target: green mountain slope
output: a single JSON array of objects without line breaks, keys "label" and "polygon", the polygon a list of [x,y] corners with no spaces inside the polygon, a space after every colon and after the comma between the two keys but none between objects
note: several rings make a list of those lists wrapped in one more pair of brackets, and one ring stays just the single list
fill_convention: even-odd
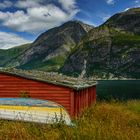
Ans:
[{"label": "green mountain slope", "polygon": [[[140,15],[140,10],[138,9],[132,9],[130,10],[116,15],[110,18],[106,23],[101,26],[91,30],[84,38],[79,44],[78,48],[70,55],[64,65],[61,69],[60,71],[66,74],[79,75],[83,73],[83,70],[86,76],[91,76],[99,78],[106,78],[104,79],[114,77],[140,78],[140,39],[139,31],[140,27],[140,18],[138,18]],[[133,23],[137,23],[137,26],[134,24],[133,28],[130,27],[130,23],[133,19]],[[122,22],[123,19],[127,19],[128,17],[129,21],[124,21]],[[134,20],[135,15],[136,13],[136,20]],[[132,17],[131,19],[131,15],[133,15]]]},{"label": "green mountain slope", "polygon": [[7,66],[13,66],[25,69],[36,69],[48,71],[57,71],[64,63],[67,57],[70,53],[72,49],[76,46],[84,35],[86,35],[89,30],[93,28],[93,27],[78,21],[70,21],[66,23],[59,27],[54,28],[40,35],[34,43],[32,43],[31,47],[19,56],[13,59],[7,63]]},{"label": "green mountain slope", "polygon": [[130,9],[124,12],[116,14],[113,16],[103,24],[106,25],[109,27],[112,27],[117,28],[121,30],[125,30],[133,33],[138,34],[140,35],[140,8],[134,8]]},{"label": "green mountain slope", "polygon": [[27,49],[30,45],[31,44],[27,44],[19,46],[9,49],[6,50],[0,49],[0,67],[4,66],[7,62],[14,58],[18,56]]},{"label": "green mountain slope", "polygon": [[102,25],[95,28],[93,27],[78,21],[70,21],[58,27],[52,29],[42,34],[24,51],[20,51],[14,55],[11,53],[9,58],[9,54],[5,53],[6,54],[1,62],[2,65],[15,67],[25,69],[33,69],[47,71],[55,71],[70,75],[83,77],[84,76],[91,76],[95,78],[110,79],[115,77],[124,78],[122,77],[131,78],[140,78],[140,16],[140,8],[134,8],[121,13],[116,14],[109,19]]}]

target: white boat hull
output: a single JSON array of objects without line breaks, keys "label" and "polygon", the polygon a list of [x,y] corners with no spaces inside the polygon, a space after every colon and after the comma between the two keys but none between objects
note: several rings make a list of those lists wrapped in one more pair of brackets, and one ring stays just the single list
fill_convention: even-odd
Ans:
[{"label": "white boat hull", "polygon": [[[71,121],[69,116],[68,114],[62,106],[58,106],[58,104],[55,105],[57,106],[50,106],[50,102],[49,101],[49,106],[29,106],[23,105],[25,106],[20,105],[8,104],[1,104],[0,102],[0,119],[14,120],[23,121],[33,122],[46,123],[52,124],[53,123],[58,123],[63,122],[68,125],[71,125]],[[55,104],[52,101],[53,105]],[[2,101],[1,98],[0,101]],[[25,98],[24,101],[26,101]],[[5,98],[4,100],[6,101]],[[19,100],[18,98],[17,100]],[[47,100],[46,102],[48,102]]]}]

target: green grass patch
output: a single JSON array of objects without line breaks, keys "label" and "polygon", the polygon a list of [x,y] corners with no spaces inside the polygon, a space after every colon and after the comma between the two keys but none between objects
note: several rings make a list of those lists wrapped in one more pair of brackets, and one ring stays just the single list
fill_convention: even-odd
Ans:
[{"label": "green grass patch", "polygon": [[135,35],[128,33],[124,32],[126,33],[123,33],[119,32],[114,35],[116,36],[113,36],[113,44],[116,45],[127,45],[132,47],[136,46],[140,47],[140,36],[139,35]]},{"label": "green grass patch", "polygon": [[136,101],[120,102],[113,101],[109,103],[107,102],[98,102],[90,108],[86,109],[83,113],[79,118],[73,120],[76,126],[70,127],[63,124],[51,125],[44,124],[28,123],[22,122],[8,121],[0,120],[0,140],[28,140],[26,139],[33,140],[62,140],[60,139],[67,140],[139,140],[140,138],[139,131],[140,133],[140,111],[139,113],[140,101]]},{"label": "green grass patch", "polygon": [[60,68],[64,63],[66,59],[66,56],[57,56],[46,61],[43,61],[43,57],[44,59],[43,55],[42,58],[39,58],[35,59],[28,63],[22,66],[20,66],[20,68],[25,69],[33,69],[45,71],[54,71],[54,72],[59,70]]},{"label": "green grass patch", "polygon": [[24,45],[19,46],[6,50],[0,50],[0,66],[2,66],[9,61],[18,56],[27,49],[28,49],[29,46],[30,48],[30,44],[26,44]]}]

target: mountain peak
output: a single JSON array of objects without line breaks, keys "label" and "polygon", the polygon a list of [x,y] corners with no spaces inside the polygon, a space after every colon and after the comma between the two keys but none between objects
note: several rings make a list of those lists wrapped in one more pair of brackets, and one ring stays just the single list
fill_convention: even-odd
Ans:
[{"label": "mountain peak", "polygon": [[126,11],[126,12],[130,11],[131,13],[131,11],[136,12],[140,12],[140,7],[135,7],[137,8],[131,8]]},{"label": "mountain peak", "polygon": [[[139,48],[140,40],[140,8],[133,8],[113,16],[104,24],[100,26],[95,28],[80,21],[75,20],[69,21],[65,23],[58,27],[53,28],[40,35],[36,41],[29,47],[24,50],[20,51],[17,55],[6,60],[6,63],[2,63],[6,66],[16,67],[24,69],[33,69],[45,71],[62,72],[66,74],[75,75],[86,76],[92,76],[96,78],[102,78],[119,77],[138,78],[140,77],[139,73],[140,69],[139,65],[140,59],[140,52]],[[2,51],[2,55],[0,52],[0,58],[2,58],[2,62],[5,55]],[[9,52],[6,54],[9,55]],[[13,52],[10,53],[13,54]]]},{"label": "mountain peak", "polygon": [[86,32],[87,32],[94,28],[94,26],[90,25],[87,24],[79,20],[73,20],[69,21],[63,24],[62,26],[72,26],[79,25],[83,27]]},{"label": "mountain peak", "polygon": [[60,68],[59,67],[62,65],[66,58],[71,52],[71,50],[75,48],[81,40],[88,32],[90,30],[94,27],[83,23],[79,21],[69,21],[65,23],[58,27],[53,28],[45,32],[38,37],[33,43],[29,49],[28,49],[23,53],[15,60],[12,60],[12,64],[16,65],[14,66],[19,66],[22,68],[33,68],[35,67],[39,69],[42,66],[49,65],[51,61],[52,62],[55,64],[57,64],[57,68],[55,65],[54,68],[55,70]]},{"label": "mountain peak", "polygon": [[140,34],[140,8],[134,8],[130,9],[126,11],[116,14],[109,19],[103,24],[106,25],[110,27],[119,28],[117,29],[123,30],[137,34]]}]

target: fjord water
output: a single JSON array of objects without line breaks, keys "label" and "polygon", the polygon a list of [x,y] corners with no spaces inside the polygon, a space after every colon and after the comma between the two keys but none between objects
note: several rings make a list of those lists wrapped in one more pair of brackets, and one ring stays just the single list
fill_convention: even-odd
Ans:
[{"label": "fjord water", "polygon": [[116,99],[122,100],[135,99],[140,99],[140,80],[100,80],[102,81],[98,81],[97,90],[97,99],[101,100],[103,99],[107,100]]}]

